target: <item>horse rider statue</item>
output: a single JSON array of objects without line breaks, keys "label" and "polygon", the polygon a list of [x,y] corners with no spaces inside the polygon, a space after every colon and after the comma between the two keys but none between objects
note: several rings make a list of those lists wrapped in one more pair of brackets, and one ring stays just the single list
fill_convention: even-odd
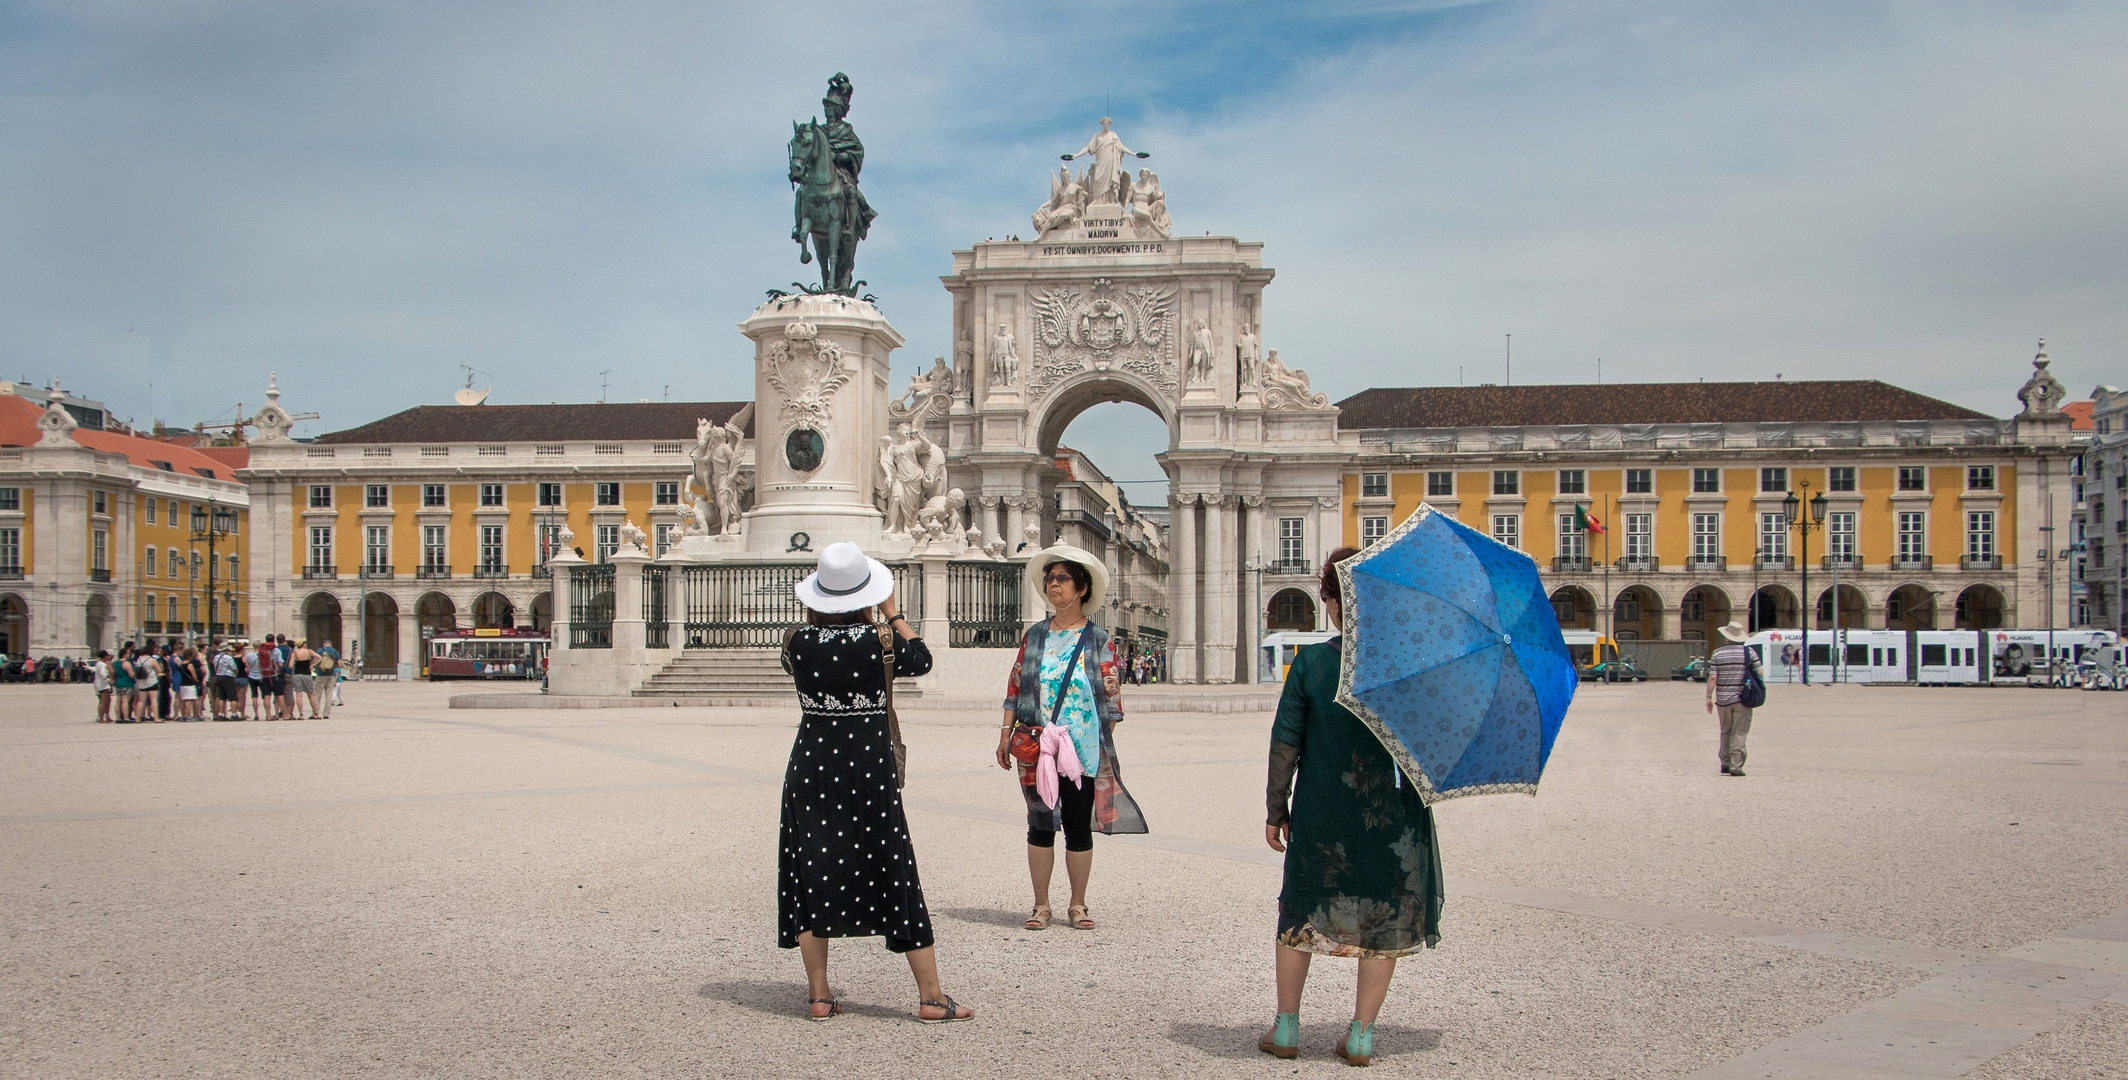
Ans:
[{"label": "horse rider statue", "polygon": [[858,187],[864,156],[863,144],[846,118],[854,90],[848,76],[839,72],[832,77],[822,104],[827,121],[794,122],[794,133],[789,148],[789,179],[797,187],[792,238],[801,247],[801,263],[810,263],[817,252],[822,264],[822,292],[855,296],[858,283],[853,277],[857,242],[865,238],[876,215]]}]

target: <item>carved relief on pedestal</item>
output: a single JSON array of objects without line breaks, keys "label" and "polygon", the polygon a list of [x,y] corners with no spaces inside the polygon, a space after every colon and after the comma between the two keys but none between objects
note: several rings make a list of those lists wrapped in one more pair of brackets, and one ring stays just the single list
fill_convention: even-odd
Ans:
[{"label": "carved relief on pedestal", "polygon": [[1136,374],[1171,397],[1176,391],[1174,352],[1175,325],[1174,286],[1140,286],[1118,290],[1108,278],[1096,279],[1089,290],[1066,285],[1033,291],[1029,299],[1035,318],[1034,355],[1029,381],[1030,398],[1038,398],[1061,380],[1085,370],[1103,371],[1119,368]]},{"label": "carved relief on pedestal", "polygon": [[1328,401],[1326,395],[1313,392],[1306,371],[1288,367],[1279,359],[1277,349],[1272,349],[1264,359],[1261,370],[1263,407],[1267,410],[1324,410],[1334,408]]},{"label": "carved relief on pedestal", "polygon": [[770,344],[763,363],[765,379],[783,398],[780,416],[782,452],[793,471],[804,475],[817,469],[825,459],[825,441],[831,425],[833,394],[850,379],[850,372],[843,367],[841,350],[834,342],[818,338],[815,325],[797,320],[784,326],[784,340]]}]

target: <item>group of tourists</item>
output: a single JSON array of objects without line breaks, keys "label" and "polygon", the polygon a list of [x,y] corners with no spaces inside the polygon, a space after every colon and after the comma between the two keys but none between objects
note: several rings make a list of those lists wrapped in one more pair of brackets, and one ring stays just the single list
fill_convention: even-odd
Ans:
[{"label": "group of tourists", "polygon": [[[778,945],[801,952],[807,979],[808,1018],[825,1023],[843,1010],[827,974],[828,940],[840,937],[882,937],[890,951],[906,955],[917,990],[916,1019],[929,1025],[970,1020],[976,1013],[944,992],[901,795],[908,765],[893,705],[893,680],[927,674],[933,657],[895,604],[893,573],[852,544],[837,543],[822,551],[815,571],[795,587],[808,619],[787,634],[780,659],[799,691],[801,720],[784,781],[779,846]],[[1373,1055],[1374,1026],[1399,957],[1436,944],[1445,891],[1432,813],[1369,728],[1335,700],[1342,652],[1336,638],[1298,652],[1285,685],[1269,747],[1266,841],[1286,858],[1274,932],[1277,1015],[1258,1048],[1281,1059],[1297,1057],[1300,1001],[1314,954],[1358,959],[1358,991],[1350,1026],[1334,1052],[1350,1065],[1368,1065]],[[1086,615],[1100,606],[1109,582],[1100,559],[1061,544],[1033,555],[1027,574],[1052,614],[1027,628],[1006,683],[995,762],[1016,774],[1028,813],[1027,856],[1033,896],[1025,930],[1099,928],[1088,898],[1094,834],[1145,833],[1146,817],[1122,783],[1114,738],[1127,669],[1109,632]],[[1333,626],[1342,620],[1336,564],[1357,551],[1344,547],[1326,559],[1321,590]],[[1058,833],[1063,833],[1070,897],[1059,921],[1050,894]]]},{"label": "group of tourists", "polygon": [[344,667],[330,641],[313,651],[303,639],[290,640],[284,635],[269,635],[255,643],[241,638],[225,642],[219,648],[171,645],[139,647],[127,642],[116,656],[101,650],[89,668],[97,699],[97,723],[123,723],[207,720],[226,721],[330,718],[332,706],[343,703],[339,683],[345,678]]}]

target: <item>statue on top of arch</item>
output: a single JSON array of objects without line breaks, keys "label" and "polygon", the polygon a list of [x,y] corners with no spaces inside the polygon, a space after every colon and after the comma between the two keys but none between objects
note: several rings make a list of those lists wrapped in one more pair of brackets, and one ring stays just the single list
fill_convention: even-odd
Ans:
[{"label": "statue on top of arch", "polygon": [[1112,207],[1119,218],[1131,229],[1131,239],[1167,239],[1173,228],[1158,175],[1141,167],[1135,182],[1123,161],[1128,157],[1146,158],[1151,155],[1129,149],[1111,129],[1112,118],[1102,117],[1101,130],[1078,153],[1061,155],[1066,163],[1084,156],[1091,161],[1075,176],[1067,163],[1051,179],[1050,198],[1031,217],[1038,235],[1082,224],[1092,206]]}]

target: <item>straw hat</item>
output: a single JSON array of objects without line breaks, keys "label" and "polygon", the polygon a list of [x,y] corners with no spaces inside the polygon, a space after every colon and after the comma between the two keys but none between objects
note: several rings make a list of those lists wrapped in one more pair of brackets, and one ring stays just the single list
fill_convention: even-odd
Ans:
[{"label": "straw hat", "polygon": [[1108,573],[1102,561],[1090,553],[1074,546],[1058,544],[1042,550],[1031,557],[1026,570],[1025,587],[1048,603],[1043,577],[1048,567],[1057,562],[1074,562],[1086,569],[1091,579],[1091,590],[1083,604],[1083,611],[1093,611],[1102,605],[1108,585]]},{"label": "straw hat", "polygon": [[1726,625],[1721,627],[1719,631],[1723,637],[1732,642],[1739,643],[1745,642],[1749,636],[1746,628],[1739,622],[1733,620]]},{"label": "straw hat", "polygon": [[815,572],[798,582],[794,589],[799,600],[808,608],[824,614],[844,613],[872,607],[887,599],[893,592],[895,585],[893,574],[884,564],[867,556],[854,543],[838,542],[827,546],[819,555]]}]

